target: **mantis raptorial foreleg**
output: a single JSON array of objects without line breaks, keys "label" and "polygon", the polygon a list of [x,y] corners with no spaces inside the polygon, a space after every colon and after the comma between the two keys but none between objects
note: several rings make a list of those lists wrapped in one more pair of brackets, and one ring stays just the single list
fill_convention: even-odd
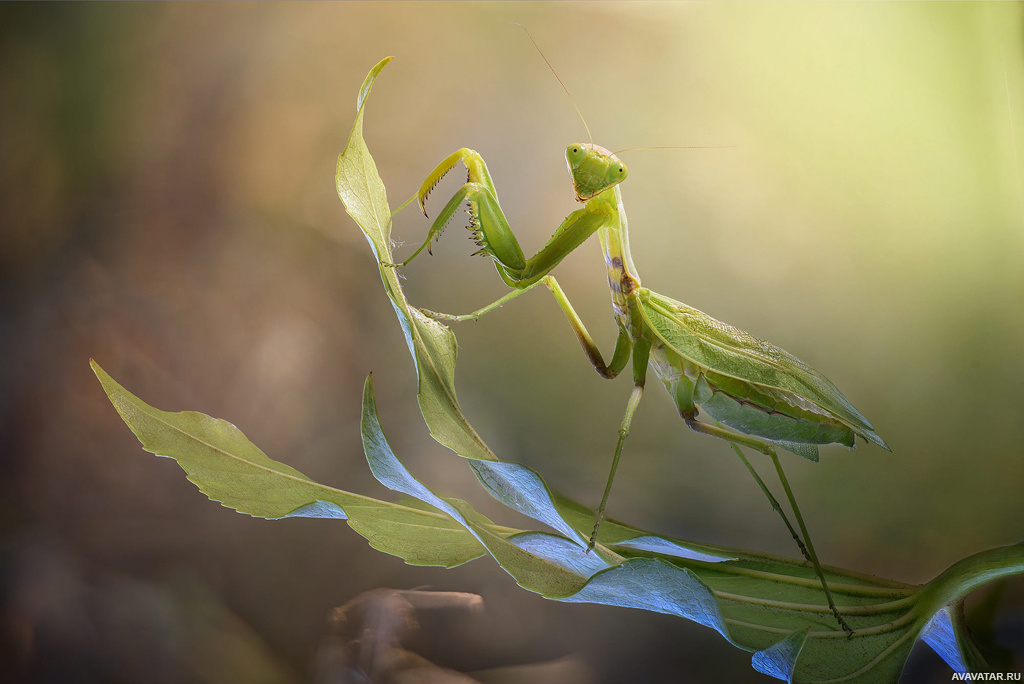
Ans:
[{"label": "mantis raptorial foreleg", "polygon": [[559,226],[545,245],[533,257],[526,259],[497,199],[497,193],[484,161],[478,153],[467,148],[462,148],[443,160],[424,181],[417,196],[425,216],[424,202],[438,182],[460,161],[468,168],[467,181],[444,207],[432,225],[424,242],[410,257],[398,264],[384,264],[392,266],[405,266],[430,245],[431,241],[438,238],[459,207],[464,203],[469,205],[470,227],[481,249],[477,251],[492,258],[501,277],[508,286],[515,289],[526,289],[540,281],[566,256],[577,248],[609,219],[609,210],[603,205],[588,205],[570,214]]},{"label": "mantis raptorial foreleg", "polygon": [[496,260],[510,272],[502,277],[510,277],[526,268],[526,259],[500,208],[493,190],[480,182],[469,181],[460,187],[439,214],[428,233],[426,240],[415,252],[400,265],[405,266],[425,248],[429,249],[430,242],[438,238],[459,207],[466,203],[472,208],[470,228],[474,231],[478,244],[482,247],[481,252],[487,251],[487,245],[494,252]]},{"label": "mantis raptorial foreleg", "polygon": [[605,378],[615,378],[628,362],[633,343],[628,333],[620,329],[611,361],[607,365],[591,336],[555,279],[547,273],[609,219],[602,205],[573,212],[556,230],[546,245],[530,259],[526,259],[498,203],[496,190],[482,157],[473,150],[462,148],[443,160],[424,181],[418,194],[419,203],[425,214],[424,201],[440,180],[460,161],[466,165],[469,179],[454,195],[435,220],[423,244],[398,267],[408,264],[441,233],[460,205],[468,202],[471,216],[470,226],[483,252],[493,258],[501,278],[514,290],[488,305],[467,315],[454,315],[425,311],[427,315],[439,320],[457,322],[477,319],[543,282],[555,298],[594,367]]}]

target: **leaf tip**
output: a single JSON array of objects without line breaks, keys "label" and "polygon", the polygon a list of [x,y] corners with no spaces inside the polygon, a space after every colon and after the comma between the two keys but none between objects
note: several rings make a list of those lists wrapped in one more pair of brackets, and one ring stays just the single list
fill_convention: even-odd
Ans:
[{"label": "leaf tip", "polygon": [[787,682],[792,682],[798,659],[803,648],[810,631],[809,627],[791,633],[783,639],[769,647],[755,652],[752,657],[752,667],[757,671]]},{"label": "leaf tip", "polygon": [[105,372],[99,364],[92,358],[89,359],[90,367],[101,384],[104,390],[109,397],[117,384],[109,374]]},{"label": "leaf tip", "polygon": [[392,56],[387,56],[376,64],[367,75],[360,89],[357,99],[357,111],[361,111],[374,81],[381,71],[394,57]]}]

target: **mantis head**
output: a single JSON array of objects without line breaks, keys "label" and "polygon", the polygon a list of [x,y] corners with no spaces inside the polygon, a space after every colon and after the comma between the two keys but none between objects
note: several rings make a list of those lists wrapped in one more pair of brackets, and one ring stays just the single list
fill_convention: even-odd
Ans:
[{"label": "mantis head", "polygon": [[626,167],[615,154],[603,147],[590,143],[575,143],[566,148],[566,158],[569,171],[572,176],[577,201],[585,202],[624,180],[628,174]]}]

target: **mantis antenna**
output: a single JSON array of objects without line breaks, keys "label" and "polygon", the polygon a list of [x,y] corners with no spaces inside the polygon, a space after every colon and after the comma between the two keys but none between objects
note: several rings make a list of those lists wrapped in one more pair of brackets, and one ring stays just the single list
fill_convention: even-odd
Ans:
[{"label": "mantis antenna", "polygon": [[612,153],[616,155],[626,152],[657,149],[720,149],[735,148],[735,145],[713,145],[711,146],[650,146],[629,148],[616,151]]},{"label": "mantis antenna", "polygon": [[[593,143],[593,137],[585,118],[570,92],[553,67],[525,25],[515,22],[511,22],[524,30],[530,40],[554,76],[561,86],[580,117],[583,124],[586,129],[591,143]],[[736,145],[727,145],[723,146],[653,146],[629,148],[617,151],[612,154],[618,155],[623,152],[627,152],[652,149],[713,149],[734,148]]]},{"label": "mantis antenna", "polygon": [[593,143],[593,137],[588,125],[580,110],[568,89],[562,81],[555,70],[538,45],[527,28],[523,25],[516,22],[512,22],[524,30],[538,52],[549,68],[556,79],[562,87],[581,119],[587,131],[591,143]]}]

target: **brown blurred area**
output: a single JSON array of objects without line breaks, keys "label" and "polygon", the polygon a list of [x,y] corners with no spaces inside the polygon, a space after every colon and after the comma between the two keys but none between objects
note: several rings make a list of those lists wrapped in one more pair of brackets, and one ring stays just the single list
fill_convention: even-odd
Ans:
[{"label": "brown blurred area", "polygon": [[[2,680],[53,682],[291,682],[316,677],[333,610],[375,589],[426,589],[480,594],[484,610],[422,613],[406,648],[438,666],[488,682],[767,681],[715,633],[659,614],[549,602],[525,592],[486,558],[452,570],[410,567],[377,551],[337,520],[253,520],[206,500],[173,462],[147,455],[110,406],[86,363],[93,357],[125,387],[160,409],[201,411],[236,423],[266,453],[333,487],[388,498],[367,472],[357,429],[362,381],[373,370],[383,425],[400,457],[431,486],[471,500],[488,514],[520,527],[481,493],[464,463],[431,441],[417,412],[412,364],[368,247],[334,195],[333,167],[353,120],[355,94],[367,70],[386,54],[397,56],[378,81],[367,112],[366,136],[395,206],[412,194],[435,163],[461,145],[483,153],[525,250],[532,253],[573,207],[561,149],[586,133],[562,92],[514,21],[528,25],[605,146],[724,145],[726,150],[634,152],[624,187],[635,259],[645,284],[781,345],[828,374],[894,448],[824,449],[821,463],[786,462],[824,562],[911,582],[925,582],[965,555],[1019,540],[1024,532],[1024,360],[1024,64],[1020,4],[406,4],[4,4],[0,6],[0,474]],[[534,293],[475,324],[460,327],[459,393],[469,417],[501,457],[529,464],[570,497],[597,500],[628,391],[594,376],[551,299]],[[669,535],[793,555],[791,541],[729,450],[688,433],[654,386],[637,415],[610,507],[613,516]],[[501,295],[501,283],[454,223],[434,251],[404,271],[413,303],[461,314]],[[597,249],[588,244],[559,267],[558,277],[603,349],[614,337]],[[1003,585],[994,618],[997,642],[1024,658],[1024,583]],[[948,670],[932,653],[918,649],[905,681],[948,681]],[[410,208],[396,218],[395,239],[416,244],[429,225]]]}]

